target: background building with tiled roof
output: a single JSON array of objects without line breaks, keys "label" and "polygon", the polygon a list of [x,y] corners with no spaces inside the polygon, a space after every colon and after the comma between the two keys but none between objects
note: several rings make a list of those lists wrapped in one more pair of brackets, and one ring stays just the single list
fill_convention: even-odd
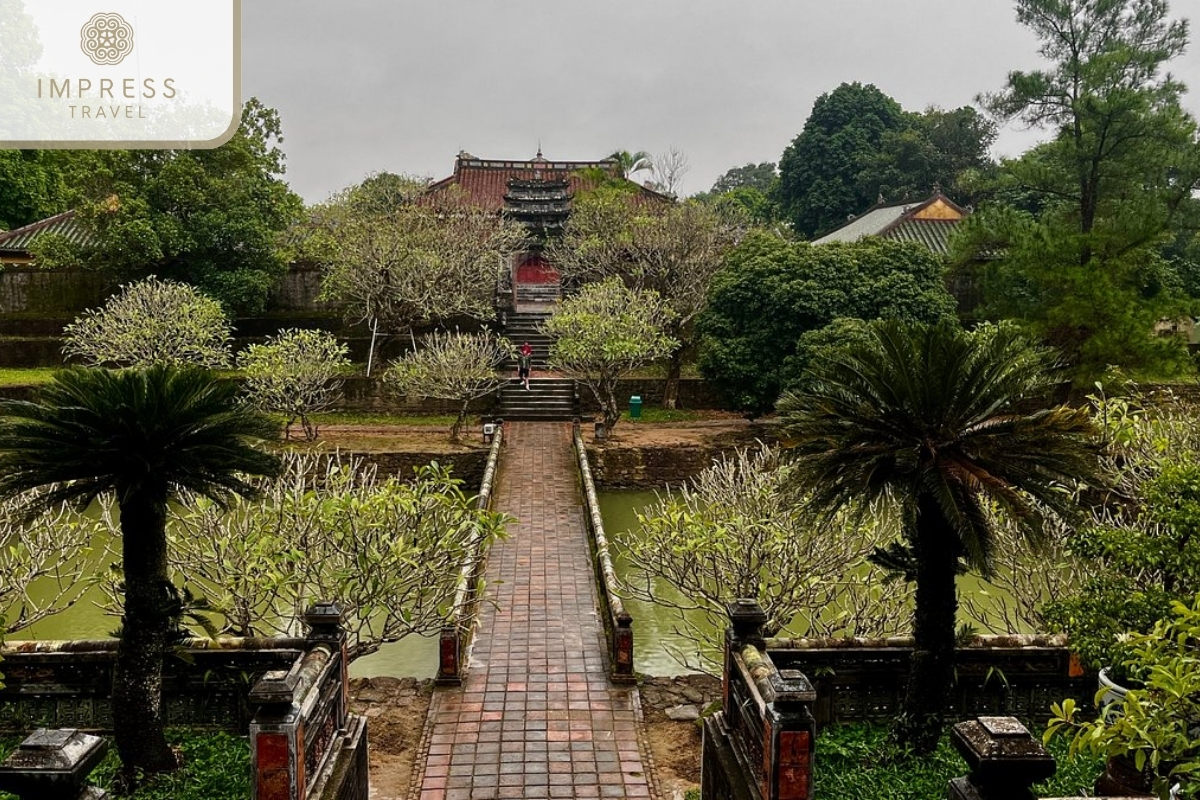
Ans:
[{"label": "background building with tiled roof", "polygon": [[833,242],[853,242],[868,236],[921,243],[939,255],[947,256],[949,239],[955,227],[970,213],[936,190],[930,197],[920,201],[908,201],[897,203],[878,203],[838,228],[815,240],[813,244],[825,244]]},{"label": "background building with tiled roof", "polygon": [[[836,229],[815,240],[812,244],[827,244],[837,242],[855,242],[867,237],[876,237],[921,244],[942,258],[949,256],[949,241],[957,225],[970,214],[970,210],[962,208],[944,195],[935,187],[933,194],[924,200],[887,203],[881,201]],[[961,316],[970,320],[981,301],[980,289],[973,270],[960,270],[946,275],[947,288],[957,301]]]},{"label": "background building with tiled roof", "polygon": [[88,242],[89,234],[85,227],[75,219],[75,211],[67,211],[10,231],[0,233],[0,265],[30,265],[34,260],[31,249],[37,240],[48,235],[57,235],[74,244],[83,245]]},{"label": "background building with tiled roof", "polygon": [[544,256],[542,245],[547,237],[560,233],[570,213],[572,199],[579,193],[594,188],[606,180],[625,181],[631,189],[631,202],[671,202],[672,198],[623,177],[615,159],[558,161],[545,158],[540,149],[532,160],[504,160],[482,159],[464,151],[457,155],[453,174],[432,184],[427,191],[435,193],[457,187],[473,205],[508,215],[530,227],[531,237],[526,249],[515,256],[511,273],[515,299],[546,300],[558,294],[560,273]]}]

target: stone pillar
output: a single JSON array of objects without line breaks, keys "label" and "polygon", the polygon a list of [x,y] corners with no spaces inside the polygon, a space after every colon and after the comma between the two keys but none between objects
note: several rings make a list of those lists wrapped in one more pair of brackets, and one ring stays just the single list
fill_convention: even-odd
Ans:
[{"label": "stone pillar", "polygon": [[277,670],[266,672],[251,689],[249,699],[257,708],[250,726],[250,737],[252,760],[252,800],[304,800],[305,793],[304,762],[304,738],[303,725],[293,703],[294,691],[298,681],[298,672],[294,669],[289,671]]},{"label": "stone pillar", "polygon": [[39,728],[22,742],[18,748],[0,766],[0,789],[14,794],[23,800],[104,800],[109,794],[97,788],[84,785],[91,772],[105,756],[109,746],[104,739],[72,729],[51,730]]},{"label": "stone pillar", "polygon": [[616,616],[615,621],[616,625],[613,632],[614,638],[614,680],[627,680],[632,678],[634,674],[634,668],[632,618],[627,611],[621,610]]},{"label": "stone pillar", "polygon": [[437,674],[435,680],[438,685],[460,685],[462,681],[460,656],[461,648],[461,639],[457,626],[452,624],[443,626],[440,632],[439,643],[439,662]]},{"label": "stone pillar", "polygon": [[730,705],[730,678],[734,669],[734,654],[742,643],[762,643],[762,626],[767,620],[767,616],[756,599],[738,599],[726,604],[726,610],[730,620],[730,626],[726,629],[724,647],[724,660],[722,676],[722,708],[725,714],[731,718],[734,712]]},{"label": "stone pillar", "polygon": [[312,644],[328,644],[340,658],[341,689],[337,712],[337,730],[345,730],[348,721],[349,673],[348,636],[343,626],[344,612],[335,601],[326,601],[313,604],[303,615],[303,620],[308,629],[307,640]]},{"label": "stone pillar", "polygon": [[816,692],[806,676],[800,670],[784,669],[772,674],[768,680],[776,698],[767,706],[763,735],[763,751],[770,768],[768,777],[768,800],[812,800],[813,753],[815,748],[816,724],[811,709],[816,699]]},{"label": "stone pillar", "polygon": [[950,780],[947,795],[950,800],[1034,800],[1032,785],[1052,777],[1057,769],[1055,761],[1038,740],[1014,717],[984,716],[956,724],[951,731],[952,743],[968,764],[969,775]]}]

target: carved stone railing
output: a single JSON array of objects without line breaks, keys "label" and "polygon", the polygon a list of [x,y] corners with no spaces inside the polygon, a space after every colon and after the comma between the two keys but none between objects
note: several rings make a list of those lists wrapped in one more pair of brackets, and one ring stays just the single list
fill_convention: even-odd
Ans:
[{"label": "carved stone railing", "polygon": [[809,800],[812,796],[813,756],[817,726],[810,710],[817,694],[806,676],[796,669],[777,669],[761,636],[761,627],[767,617],[755,601],[738,600],[728,606],[731,624],[725,636],[722,710],[704,719],[701,796],[707,800]]},{"label": "carved stone railing", "polygon": [[[0,650],[4,680],[0,693],[0,732],[24,734],[35,728],[67,728],[98,732],[113,731],[111,696],[117,639],[85,641],[9,641]],[[288,668],[309,645],[304,638],[228,638],[183,640],[164,660],[162,707],[166,723],[171,726],[245,733],[253,712],[247,697],[250,687],[265,672]]]},{"label": "carved stone railing", "polygon": [[599,584],[602,616],[609,644],[610,666],[610,677],[615,683],[635,682],[632,617],[625,608],[621,598],[606,534],[600,512],[596,491],[579,425],[577,420],[573,428],[573,439],[578,461],[586,512],[585,517],[592,538],[595,570]]},{"label": "carved stone railing", "polygon": [[310,647],[286,670],[269,671],[251,688],[250,699],[257,709],[249,728],[252,771],[252,800],[309,800],[320,798],[366,797],[368,786],[366,767],[366,719],[348,715],[348,660],[347,636],[341,624],[342,612],[335,603],[324,603],[315,605],[305,616]]},{"label": "carved stone railing", "polygon": [[[1069,651],[1065,637],[1027,634],[976,636],[971,643],[955,649],[957,684],[947,688],[949,715],[961,719],[982,716],[1012,715],[1027,720],[1047,717],[1051,703],[1068,696],[1086,700],[1094,694],[1095,677],[1084,673]],[[895,637],[884,639],[805,639],[767,638],[764,644],[779,669],[798,669],[811,677],[818,695],[813,711],[819,725],[855,721],[891,721],[899,711],[905,691],[912,648],[912,637]]]},{"label": "carved stone railing", "polygon": [[[436,682],[442,685],[457,685],[462,682],[468,667],[465,656],[475,629],[478,616],[480,582],[486,559],[484,535],[480,534],[472,542],[461,566],[451,617],[441,629],[439,640],[439,663]],[[492,443],[477,499],[477,509],[490,509],[495,479],[503,441],[503,424],[495,424],[492,430]]]}]

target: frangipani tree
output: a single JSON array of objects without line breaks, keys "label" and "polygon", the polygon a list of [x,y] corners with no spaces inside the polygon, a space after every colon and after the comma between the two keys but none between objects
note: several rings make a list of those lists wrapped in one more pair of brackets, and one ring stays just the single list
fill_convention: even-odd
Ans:
[{"label": "frangipani tree", "polygon": [[189,365],[211,368],[227,367],[231,357],[231,330],[221,304],[190,285],[151,276],[141,281],[125,285],[101,307],[87,311],[64,329],[64,356],[76,358],[90,366],[142,367],[154,364]]},{"label": "frangipani tree", "polygon": [[606,428],[611,429],[619,421],[621,412],[615,395],[617,380],[639,367],[668,355],[678,346],[678,341],[667,334],[665,329],[677,316],[654,291],[628,289],[617,276],[584,286],[576,295],[560,303],[543,327],[544,332],[553,337],[549,352],[549,366],[585,383],[592,391],[601,407]]},{"label": "frangipani tree", "polygon": [[259,344],[252,344],[238,355],[237,363],[244,376],[244,383],[251,403],[262,411],[285,415],[285,439],[293,422],[300,420],[307,441],[317,439],[317,427],[311,420],[312,414],[333,408],[342,396],[343,378],[351,367],[347,347],[332,334],[322,330],[287,329]]},{"label": "frangipani tree", "polygon": [[328,244],[323,290],[327,298],[344,303],[351,317],[366,323],[373,333],[367,373],[372,371],[377,338],[381,334],[408,333],[415,324],[463,316],[487,321],[495,318],[495,289],[513,254],[526,242],[526,228],[504,215],[473,205],[462,193],[451,189],[440,191],[391,208],[354,202],[353,198],[336,200],[320,211],[317,221]]},{"label": "frangipani tree", "polygon": [[393,362],[383,377],[387,384],[400,394],[405,395],[450,400],[460,404],[451,432],[452,440],[457,441],[470,404],[474,400],[489,395],[504,385],[508,379],[497,370],[503,361],[513,353],[513,346],[508,340],[486,331],[475,334],[456,332],[435,332],[424,338],[419,347]]}]

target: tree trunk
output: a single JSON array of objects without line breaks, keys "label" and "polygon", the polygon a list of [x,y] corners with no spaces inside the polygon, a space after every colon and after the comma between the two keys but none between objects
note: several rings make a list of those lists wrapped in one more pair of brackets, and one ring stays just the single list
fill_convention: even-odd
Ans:
[{"label": "tree trunk", "polygon": [[610,434],[620,419],[621,412],[615,396],[615,390],[616,380],[606,381],[604,385],[604,396],[601,400],[605,426]]},{"label": "tree trunk", "polygon": [[120,501],[120,519],[123,543],[123,567],[125,592],[121,634],[114,673],[112,702],[115,740],[125,774],[135,776],[137,770],[152,773],[173,770],[178,764],[165,738],[161,704],[163,661],[174,595],[168,582],[166,524],[167,503],[165,497],[149,492],[138,492]]},{"label": "tree trunk", "polygon": [[916,558],[916,585],[913,633],[914,646],[903,710],[894,727],[896,743],[921,755],[934,751],[943,729],[947,699],[954,684],[955,627],[957,606],[956,569],[960,547],[958,537],[933,497],[922,492],[918,500],[914,554]]},{"label": "tree trunk", "polygon": [[668,364],[668,370],[664,385],[663,400],[663,407],[669,409],[676,409],[678,405],[678,395],[682,368],[683,354],[683,348],[679,347],[671,354]]},{"label": "tree trunk", "polygon": [[460,441],[462,427],[467,416],[470,399],[464,401],[451,428],[451,440],[456,443]]}]

